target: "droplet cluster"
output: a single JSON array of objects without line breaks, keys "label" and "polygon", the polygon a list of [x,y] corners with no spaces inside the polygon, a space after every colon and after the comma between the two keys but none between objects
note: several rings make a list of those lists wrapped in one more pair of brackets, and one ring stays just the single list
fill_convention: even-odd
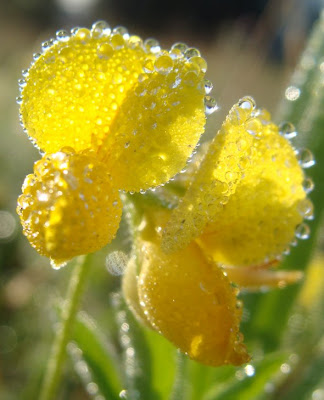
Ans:
[{"label": "droplet cluster", "polygon": [[236,290],[231,286],[229,281],[220,268],[207,262],[198,246],[193,241],[187,249],[167,256],[162,252],[158,243],[148,242],[142,242],[139,253],[141,269],[138,278],[138,290],[139,304],[133,307],[142,309],[141,316],[145,318],[153,328],[163,335],[191,358],[204,364],[216,366],[227,364],[239,365],[248,361],[249,357],[243,342],[243,336],[239,331],[239,324],[242,310],[237,305]]},{"label": "droplet cluster", "polygon": [[121,202],[117,191],[111,183],[111,178],[102,167],[91,152],[75,153],[71,148],[63,148],[62,150],[51,155],[46,155],[34,164],[34,173],[27,176],[24,182],[21,195],[18,199],[17,211],[20,217],[23,227],[23,231],[34,248],[42,255],[49,257],[56,266],[58,266],[77,255],[86,254],[96,251],[113,239],[118,228],[121,216]]},{"label": "droplet cluster", "polygon": [[244,97],[232,108],[222,127],[210,145],[207,153],[189,189],[177,208],[173,212],[164,232],[163,245],[164,250],[171,251],[184,247],[193,239],[199,237],[198,241],[201,247],[218,262],[230,265],[251,265],[261,263],[270,258],[275,258],[283,253],[296,234],[298,238],[305,239],[309,233],[302,219],[312,219],[313,209],[312,204],[305,196],[312,188],[312,182],[304,176],[302,168],[310,166],[313,159],[309,151],[301,151],[302,156],[297,156],[288,139],[296,135],[294,126],[287,123],[277,126],[271,121],[270,114],[262,109],[257,109],[254,100],[249,97]]},{"label": "droplet cluster", "polygon": [[168,51],[162,50],[156,39],[147,39],[144,43],[140,37],[132,35],[123,27],[110,28],[106,22],[100,21],[92,26],[91,30],[84,28],[73,28],[71,33],[62,30],[57,32],[56,37],[43,43],[41,52],[34,55],[34,61],[30,68],[24,71],[19,83],[21,94],[17,101],[20,106],[21,122],[31,139],[44,153],[55,153],[65,146],[71,146],[78,152],[91,147],[113,175],[118,176],[118,188],[129,191],[139,191],[165,183],[185,166],[187,159],[192,153],[204,129],[206,116],[218,108],[215,99],[210,96],[212,85],[205,77],[207,65],[197,49],[189,48],[184,43],[177,43]]}]

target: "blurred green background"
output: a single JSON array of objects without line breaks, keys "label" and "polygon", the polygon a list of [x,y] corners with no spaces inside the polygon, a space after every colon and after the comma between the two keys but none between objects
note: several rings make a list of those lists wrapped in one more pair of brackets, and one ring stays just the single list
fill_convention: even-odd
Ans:
[{"label": "blurred green background", "polygon": [[[48,260],[39,256],[24,238],[15,212],[16,202],[25,175],[32,172],[33,162],[41,157],[19,126],[18,107],[15,102],[21,70],[29,66],[33,53],[39,51],[41,42],[55,35],[55,30],[91,25],[95,20],[104,19],[112,26],[125,24],[130,32],[144,37],[156,37],[164,48],[179,40],[200,49],[208,64],[207,76],[214,84],[213,94],[221,108],[208,121],[206,137],[215,134],[228,110],[241,96],[250,95],[263,107],[280,116],[292,116],[292,121],[301,131],[301,141],[311,147],[317,158],[317,165],[311,173],[318,186],[314,196],[316,218],[311,239],[300,246],[285,263],[288,268],[304,268],[312,260],[307,279],[300,285],[264,294],[243,294],[244,308],[242,327],[254,361],[244,368],[208,368],[179,359],[175,365],[176,351],[164,339],[139,327],[125,311],[115,312],[121,301],[116,297],[121,277],[112,275],[105,266],[106,248],[96,254],[82,307],[96,320],[101,335],[86,314],[80,314],[74,335],[74,342],[69,346],[70,357],[66,366],[65,379],[57,399],[108,399],[108,393],[119,393],[120,398],[135,398],[129,388],[123,386],[115,376],[119,369],[127,369],[127,346],[123,341],[123,331],[126,325],[134,327],[134,346],[139,355],[140,371],[130,385],[140,388],[140,398],[145,400],[166,399],[171,389],[173,399],[303,399],[324,400],[324,281],[323,234],[321,227],[323,152],[323,102],[314,97],[314,86],[323,91],[323,81],[313,81],[308,98],[303,99],[301,111],[297,114],[281,101],[314,23],[318,19],[323,2],[313,0],[191,1],[73,0],[30,1],[14,0],[0,4],[0,228],[0,400],[35,399],[55,330],[58,300],[64,295],[70,273],[69,267],[57,272],[50,268]],[[125,249],[129,244],[123,228],[110,249]],[[311,119],[316,138],[305,125],[304,110],[310,113],[317,106],[317,118]],[[312,62],[321,66],[324,51]],[[107,360],[99,356],[107,353]],[[113,388],[107,386],[108,377]],[[276,112],[282,103],[281,112]]]}]

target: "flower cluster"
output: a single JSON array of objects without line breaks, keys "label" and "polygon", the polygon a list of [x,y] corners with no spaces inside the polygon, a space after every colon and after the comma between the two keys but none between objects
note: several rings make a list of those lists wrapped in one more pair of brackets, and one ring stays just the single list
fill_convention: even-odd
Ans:
[{"label": "flower cluster", "polygon": [[149,39],[144,42],[137,36],[131,36],[123,26],[111,30],[107,23],[101,21],[94,24],[91,30],[84,28],[73,29],[71,35],[64,31],[57,32],[56,39],[44,42],[42,46],[43,52],[34,55],[34,61],[30,68],[22,73],[24,78],[19,81],[21,95],[17,100],[20,105],[21,123],[32,141],[45,154],[41,163],[36,163],[33,176],[28,176],[23,187],[23,193],[18,202],[18,212],[21,217],[25,233],[34,248],[41,254],[48,256],[55,264],[59,264],[79,254],[85,254],[96,250],[111,241],[117,230],[121,212],[121,203],[118,197],[118,190],[133,192],[142,191],[165,183],[183,168],[195,148],[204,129],[206,113],[211,113],[216,107],[215,100],[206,94],[212,89],[210,83],[205,79],[206,63],[197,50],[180,43],[176,44],[168,51],[162,50],[156,40]]},{"label": "flower cluster", "polygon": [[[149,39],[144,42],[137,36],[131,36],[122,26],[111,30],[107,23],[101,21],[94,24],[91,30],[76,27],[70,34],[59,30],[56,39],[42,43],[42,53],[34,54],[34,62],[20,81],[21,95],[19,99],[22,125],[32,141],[44,154],[42,159],[34,164],[34,173],[26,177],[17,208],[25,234],[33,247],[58,266],[75,256],[96,251],[112,240],[117,232],[122,212],[121,192],[144,192],[167,182],[185,167],[204,130],[206,116],[218,108],[215,101],[209,94],[213,86],[205,78],[207,66],[198,50],[178,42],[168,51],[161,49],[157,41]],[[146,209],[134,240],[134,256],[130,258],[123,279],[123,291],[128,304],[138,318],[151,328],[162,334],[193,359],[208,365],[241,364],[250,360],[239,327],[242,312],[237,286],[257,288],[262,285],[279,286],[298,280],[301,273],[270,270],[295,242],[295,238],[308,238],[308,227],[302,220],[313,218],[313,206],[306,194],[313,189],[312,181],[305,177],[302,167],[311,166],[314,162],[308,150],[295,150],[289,141],[297,134],[291,123],[274,124],[268,112],[257,108],[252,98],[246,97],[234,105],[218,133],[185,175],[184,195],[174,209]]]},{"label": "flower cluster", "polygon": [[[313,219],[313,205],[306,195],[313,187],[311,179],[305,177],[302,166],[309,167],[314,163],[311,154],[305,150],[296,152],[288,139],[296,134],[293,125],[285,123],[279,127],[272,122],[269,113],[256,107],[252,98],[246,97],[234,105],[218,133],[208,147],[205,156],[195,164],[195,172],[190,171],[190,184],[175,210],[147,219],[146,225],[152,224],[141,233],[134,258],[129,262],[124,277],[123,288],[126,299],[135,314],[148,325],[162,334],[193,359],[208,365],[241,364],[250,360],[239,329],[242,304],[237,300],[238,286],[253,289],[266,286],[283,286],[301,279],[300,271],[276,271],[269,268],[277,264],[283,253],[288,253],[290,245],[295,245],[295,238],[307,239],[309,228],[302,220]],[[302,159],[297,154],[304,154]]]}]

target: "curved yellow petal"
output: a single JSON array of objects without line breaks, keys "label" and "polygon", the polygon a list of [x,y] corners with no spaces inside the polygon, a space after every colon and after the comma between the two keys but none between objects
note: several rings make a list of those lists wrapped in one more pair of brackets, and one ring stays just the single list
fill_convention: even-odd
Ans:
[{"label": "curved yellow petal", "polygon": [[22,194],[18,199],[17,211],[20,216],[24,232],[33,247],[42,255],[49,257],[55,265],[59,265],[78,255],[91,253],[99,249],[108,243],[114,238],[120,222],[122,207],[118,192],[111,183],[111,179],[91,152],[76,154],[72,149],[64,148],[59,152],[45,156],[34,165],[34,173],[27,176],[23,185]]},{"label": "curved yellow petal", "polygon": [[251,98],[244,98],[232,108],[222,127],[211,144],[209,150],[184,198],[172,215],[164,234],[163,248],[168,251],[183,247],[193,239],[199,237],[198,241],[201,247],[218,262],[233,265],[251,265],[261,263],[268,258],[274,258],[282,254],[294,237],[296,228],[302,221],[305,214],[305,208],[311,207],[311,203],[305,198],[306,194],[303,188],[304,173],[299,164],[294,150],[289,141],[279,133],[279,129],[271,120],[267,111],[256,109]]},{"label": "curved yellow petal", "polygon": [[227,364],[239,365],[249,360],[239,329],[241,311],[237,303],[236,294],[228,279],[220,268],[207,262],[198,246],[194,242],[185,250],[166,256],[161,250],[158,245],[151,242],[143,242],[141,257],[141,269],[138,279],[138,294],[143,313],[152,326],[191,358],[204,364],[216,366]]},{"label": "curved yellow petal", "polygon": [[[144,190],[164,183],[185,167],[188,158],[192,153],[204,129],[205,121],[204,94],[204,87],[203,82],[204,72],[199,69],[195,63],[182,56],[174,60],[169,53],[163,53],[152,64],[152,72],[145,75],[134,91],[130,92],[118,111],[117,115],[110,128],[111,134],[107,136],[105,142],[99,152],[99,156],[104,160],[112,174],[118,177],[118,184],[123,190],[134,191]],[[169,68],[161,69],[156,66],[162,58]]]},{"label": "curved yellow petal", "polygon": [[139,45],[134,45],[132,40],[127,40],[119,33],[111,33],[105,29],[100,36],[97,30],[90,31],[84,28],[76,30],[72,36],[58,34],[59,40],[53,42],[47,42],[46,50],[34,61],[26,75],[24,86],[22,93],[20,109],[22,120],[29,136],[44,152],[53,153],[65,146],[71,146],[77,151],[83,150],[90,147],[94,150],[100,145],[104,137],[108,134],[110,125],[115,117],[120,106],[127,96],[128,91],[137,84],[139,75],[142,71],[144,61],[147,56],[143,47]]},{"label": "curved yellow petal", "polygon": [[22,95],[19,101],[22,122],[29,136],[38,147],[49,154],[65,146],[72,146],[77,152],[90,147],[95,151],[114,177],[119,188],[128,191],[140,191],[165,183],[185,166],[187,159],[192,153],[204,129],[205,121],[205,107],[208,114],[214,106],[213,99],[205,96],[205,81],[206,63],[196,49],[186,49],[185,45],[175,45],[169,52],[161,50],[157,42],[151,39],[143,43],[138,36],[129,36],[126,30],[118,27],[111,33],[109,29],[94,28],[90,31],[80,27],[71,36],[58,32],[58,40],[46,43],[44,52],[38,55],[21,83]]}]

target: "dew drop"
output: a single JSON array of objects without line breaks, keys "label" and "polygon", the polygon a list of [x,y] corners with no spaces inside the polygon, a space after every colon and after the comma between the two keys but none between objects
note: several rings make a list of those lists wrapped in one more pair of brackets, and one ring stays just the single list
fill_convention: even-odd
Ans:
[{"label": "dew drop", "polygon": [[83,43],[86,43],[87,40],[90,39],[91,35],[91,32],[86,28],[79,28],[74,35],[76,39]]},{"label": "dew drop", "polygon": [[36,61],[40,58],[41,54],[42,53],[34,53],[33,55],[33,59]]},{"label": "dew drop", "polygon": [[312,220],[314,217],[314,210],[313,203],[307,198],[305,198],[298,203],[297,208],[298,211],[302,217],[308,220]]},{"label": "dew drop", "polygon": [[200,55],[200,53],[198,49],[194,48],[187,48],[184,53],[184,55],[187,59],[191,59],[193,57],[199,57]]},{"label": "dew drop", "polygon": [[91,28],[91,35],[92,37],[97,39],[102,37],[105,36],[109,36],[111,32],[111,29],[109,25],[106,21],[101,20],[94,23]]},{"label": "dew drop", "polygon": [[80,28],[81,27],[75,27],[71,29],[71,35],[75,35],[77,33]]},{"label": "dew drop", "polygon": [[127,399],[127,392],[124,388],[121,392],[120,390],[119,397],[119,398],[123,399]]},{"label": "dew drop", "polygon": [[312,153],[309,149],[305,148],[301,148],[296,151],[296,155],[299,163],[302,168],[308,168],[314,165],[315,163],[315,161]]},{"label": "dew drop", "polygon": [[24,88],[26,85],[26,80],[24,79],[19,79],[18,82],[18,84],[20,88]]},{"label": "dew drop", "polygon": [[111,45],[114,49],[118,50],[123,48],[125,44],[125,42],[124,38],[121,34],[115,33],[111,36]]},{"label": "dew drop", "polygon": [[144,72],[148,73],[152,73],[154,70],[154,65],[152,60],[151,59],[147,59],[144,63],[143,68]]},{"label": "dew drop", "polygon": [[173,67],[173,62],[172,58],[168,55],[163,55],[159,57],[158,57],[155,62],[154,65],[155,70],[159,73],[163,75],[166,75],[172,71]]},{"label": "dew drop", "polygon": [[197,65],[199,68],[201,72],[205,73],[207,70],[207,63],[204,58],[203,58],[199,56],[193,56],[195,57],[191,57],[190,60],[191,63]]},{"label": "dew drop", "polygon": [[29,70],[28,69],[24,69],[22,72],[22,76],[25,78],[29,76]]},{"label": "dew drop", "polygon": [[125,253],[121,251],[115,251],[111,253],[106,257],[106,267],[109,272],[113,275],[117,276],[122,275],[126,267],[128,260],[128,259]]},{"label": "dew drop", "polygon": [[298,225],[295,230],[295,234],[296,238],[303,240],[305,240],[309,238],[310,234],[310,229],[308,225],[304,223],[302,223]]},{"label": "dew drop", "polygon": [[127,28],[126,28],[123,26],[118,26],[113,29],[113,34],[117,34],[122,36],[124,39],[128,40],[129,38],[129,34]]},{"label": "dew drop", "polygon": [[142,39],[138,36],[132,35],[134,36],[130,36],[130,38],[128,40],[128,47],[132,48],[133,49],[143,48],[143,43]]},{"label": "dew drop", "polygon": [[178,50],[183,54],[185,53],[188,48],[188,47],[185,43],[179,42],[178,42],[173,45],[172,44],[171,50]]},{"label": "dew drop", "polygon": [[23,100],[23,99],[21,96],[16,98],[16,102],[18,105],[22,104]]},{"label": "dew drop", "polygon": [[287,139],[291,139],[297,136],[297,132],[294,125],[291,123],[286,121],[279,124],[279,133]]},{"label": "dew drop", "polygon": [[70,38],[70,37],[69,33],[65,30],[60,30],[56,32],[56,36],[57,40],[61,41],[62,42],[67,42]]},{"label": "dew drop", "polygon": [[255,368],[250,364],[249,364],[245,366],[244,369],[245,374],[249,377],[250,377],[254,376],[255,372]]},{"label": "dew drop", "polygon": [[311,192],[314,188],[314,183],[312,179],[307,177],[304,180],[302,185],[304,190],[307,194]]},{"label": "dew drop", "polygon": [[97,54],[99,58],[107,60],[113,55],[114,51],[114,50],[111,45],[107,43],[102,43],[104,44],[99,45],[97,49]]},{"label": "dew drop", "polygon": [[50,40],[43,42],[41,46],[43,51],[46,51],[47,50],[54,45],[54,41],[55,40],[51,39]]},{"label": "dew drop", "polygon": [[58,262],[52,259],[50,261],[51,266],[53,269],[58,270],[66,266],[67,264],[67,262]]},{"label": "dew drop", "polygon": [[159,53],[161,50],[161,48],[158,41],[155,39],[151,38],[144,40],[144,46],[147,51],[152,53],[155,54]]},{"label": "dew drop", "polygon": [[245,110],[251,110],[251,111],[255,109],[256,108],[256,104],[253,98],[249,96],[246,96],[239,100],[238,105],[241,108]]},{"label": "dew drop", "polygon": [[215,98],[212,97],[208,95],[204,97],[205,112],[207,116],[213,113],[217,110],[219,109],[219,108],[215,99]]},{"label": "dew drop", "polygon": [[212,91],[213,87],[213,85],[211,81],[206,79],[205,78],[204,83],[205,93],[208,94]]}]

